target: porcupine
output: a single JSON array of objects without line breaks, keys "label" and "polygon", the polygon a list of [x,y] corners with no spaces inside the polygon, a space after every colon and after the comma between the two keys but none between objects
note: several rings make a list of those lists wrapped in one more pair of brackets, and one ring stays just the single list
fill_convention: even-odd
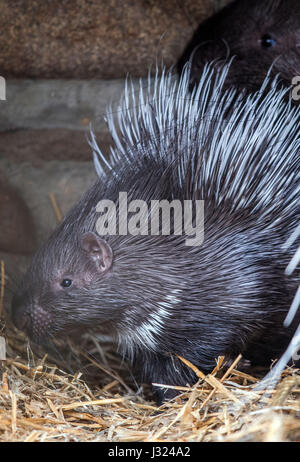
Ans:
[{"label": "porcupine", "polygon": [[[268,93],[237,97],[236,90],[222,91],[229,67],[216,74],[211,66],[206,66],[198,86],[189,93],[189,68],[185,71],[178,82],[169,71],[149,82],[146,94],[141,85],[138,99],[129,84],[117,112],[108,111],[107,120],[114,143],[109,161],[102,155],[93,134],[91,140],[99,180],[87,192],[36,254],[13,299],[12,314],[16,326],[25,331],[33,341],[43,343],[48,338],[64,335],[76,328],[105,330],[114,334],[123,353],[133,361],[144,382],[169,385],[193,384],[198,377],[177,356],[183,357],[205,372],[212,371],[220,354],[232,359],[239,353],[254,363],[267,365],[284,351],[299,321],[297,317],[287,330],[282,325],[297,286],[297,276],[285,277],[284,269],[296,247],[283,252],[280,245],[290,234],[299,219],[299,120],[295,109],[284,101],[285,91],[271,84]],[[204,242],[200,245],[187,245],[187,236],[183,234],[162,235],[160,227],[157,235],[110,234],[99,236],[96,227],[99,216],[97,203],[105,198],[118,205],[119,192],[126,192],[129,204],[132,200],[142,200],[150,207],[151,200],[186,201],[204,200]],[[153,386],[157,401],[169,399],[177,393],[172,389]]]},{"label": "porcupine", "polygon": [[281,82],[287,87],[299,84],[299,80],[293,81],[300,73],[300,13],[298,0],[236,0],[199,25],[178,63],[180,73],[186,62],[192,59],[191,80],[191,86],[201,78],[202,70],[205,63],[217,59],[228,59],[234,55],[234,59],[226,80],[226,86],[231,86],[251,92],[259,89],[268,72],[273,76],[279,74]]}]

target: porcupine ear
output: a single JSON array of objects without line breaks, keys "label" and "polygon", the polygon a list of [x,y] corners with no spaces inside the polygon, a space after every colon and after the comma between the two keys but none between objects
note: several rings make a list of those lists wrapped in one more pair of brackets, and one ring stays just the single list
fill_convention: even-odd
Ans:
[{"label": "porcupine ear", "polygon": [[113,262],[113,253],[111,248],[107,242],[92,232],[88,232],[83,235],[81,243],[82,248],[94,262],[99,273],[104,273],[108,271],[111,267]]}]

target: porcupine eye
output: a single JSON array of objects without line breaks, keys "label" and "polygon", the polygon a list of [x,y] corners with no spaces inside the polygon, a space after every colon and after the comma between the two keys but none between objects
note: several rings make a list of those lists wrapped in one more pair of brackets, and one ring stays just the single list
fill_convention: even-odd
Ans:
[{"label": "porcupine eye", "polygon": [[264,48],[268,48],[272,47],[276,45],[276,40],[269,35],[270,34],[264,34],[260,40],[261,46]]},{"label": "porcupine eye", "polygon": [[62,279],[61,285],[63,288],[67,288],[71,286],[72,284],[72,280],[70,279],[64,279],[63,281]]}]

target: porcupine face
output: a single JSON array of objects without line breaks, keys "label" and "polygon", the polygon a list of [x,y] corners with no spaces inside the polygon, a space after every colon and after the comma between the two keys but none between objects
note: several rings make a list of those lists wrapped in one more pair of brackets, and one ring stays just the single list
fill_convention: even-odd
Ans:
[{"label": "porcupine face", "polygon": [[180,71],[191,55],[192,57],[191,84],[198,83],[204,64],[216,59],[227,60],[231,57],[235,57],[226,81],[226,85],[241,89],[246,88],[249,92],[258,90],[272,65],[271,75],[275,76],[280,73],[281,81],[287,86],[291,86],[293,77],[300,75],[300,13],[298,0],[238,0],[224,9],[201,25],[195,33],[190,43],[187,47],[179,63]]},{"label": "porcupine face", "polygon": [[[99,301],[99,289],[103,280],[109,276],[109,270],[112,264],[112,252],[106,242],[93,233],[83,235],[80,248],[68,248],[73,253],[63,262],[63,266],[49,264],[49,251],[41,252],[35,257],[19,292],[15,295],[12,305],[13,318],[17,327],[25,331],[35,342],[40,342],[62,331],[66,333],[73,328],[87,326],[93,327],[96,317],[98,324],[104,323],[114,317],[111,310],[101,311],[101,301]],[[62,251],[54,246],[51,250]],[[72,256],[76,252],[76,261]],[[92,310],[96,303],[96,312]]]},{"label": "porcupine face", "polygon": [[[80,208],[71,212],[69,219],[62,224],[36,254],[21,284],[12,301],[12,314],[15,325],[26,332],[33,341],[41,343],[48,338],[62,331],[66,333],[74,328],[93,325],[96,317],[99,324],[103,324],[114,317],[113,310],[102,310],[101,303],[101,287],[105,287],[110,277],[113,264],[113,253],[108,243],[92,232],[85,230],[79,218],[86,204],[81,202]],[[74,220],[74,212],[78,221]]]}]

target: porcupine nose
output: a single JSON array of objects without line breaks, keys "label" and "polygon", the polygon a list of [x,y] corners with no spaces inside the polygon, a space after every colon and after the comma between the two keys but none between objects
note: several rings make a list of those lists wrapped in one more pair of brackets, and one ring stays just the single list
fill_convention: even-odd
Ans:
[{"label": "porcupine nose", "polygon": [[12,319],[15,326],[20,330],[27,332],[29,328],[30,322],[30,311],[28,306],[22,302],[22,300],[19,296],[15,295],[12,300]]}]

